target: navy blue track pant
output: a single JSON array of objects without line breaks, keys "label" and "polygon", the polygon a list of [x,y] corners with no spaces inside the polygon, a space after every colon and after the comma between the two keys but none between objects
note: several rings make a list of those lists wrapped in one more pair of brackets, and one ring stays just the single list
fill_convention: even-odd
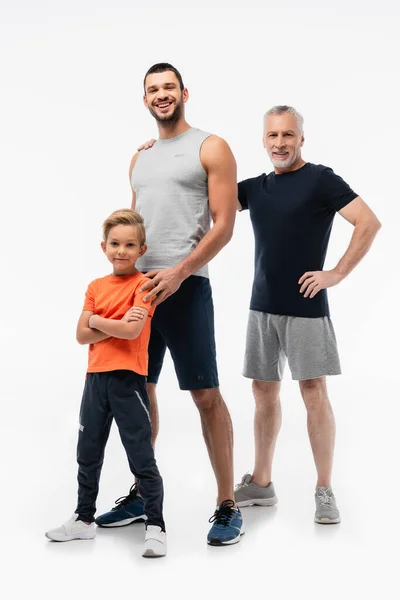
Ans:
[{"label": "navy blue track pant", "polygon": [[96,501],[98,493],[100,475],[103,463],[105,448],[109,435],[113,417],[119,429],[120,436],[128,458],[130,469],[137,479],[144,502],[148,525],[157,525],[166,530],[162,513],[163,505],[163,483],[155,459],[151,439],[151,424],[149,412],[149,401],[146,389],[146,377],[127,370],[119,370],[100,373],[88,373],[81,403],[79,435],[77,450],[78,472],[78,502],[76,510],[82,520],[92,523],[96,509]]}]

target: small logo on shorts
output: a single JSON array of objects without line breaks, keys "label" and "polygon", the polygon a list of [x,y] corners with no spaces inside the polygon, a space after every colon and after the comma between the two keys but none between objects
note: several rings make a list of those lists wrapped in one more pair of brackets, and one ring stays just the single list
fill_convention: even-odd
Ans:
[{"label": "small logo on shorts", "polygon": [[84,426],[81,424],[79,424],[79,429],[82,433],[84,430]]}]

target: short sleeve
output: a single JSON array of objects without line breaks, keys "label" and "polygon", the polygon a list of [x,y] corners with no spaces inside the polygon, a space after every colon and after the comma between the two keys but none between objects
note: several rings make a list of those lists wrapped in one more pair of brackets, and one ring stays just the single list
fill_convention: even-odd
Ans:
[{"label": "short sleeve", "polygon": [[83,310],[88,310],[94,312],[95,312],[95,297],[94,286],[94,282],[91,282],[88,287],[85,295],[85,299],[84,303]]},{"label": "short sleeve", "polygon": [[138,285],[135,291],[134,299],[133,304],[134,307],[139,307],[143,308],[147,310],[150,317],[153,316],[156,307],[154,306],[152,307],[150,301],[146,302],[143,302],[143,298],[149,293],[149,289],[143,292],[140,292],[140,287],[150,279],[144,276]]},{"label": "short sleeve", "polygon": [[249,208],[248,203],[248,190],[249,186],[248,184],[249,180],[245,180],[238,183],[238,200],[242,208],[242,210],[245,210]]},{"label": "short sleeve", "polygon": [[325,168],[321,175],[320,182],[320,190],[319,190],[322,203],[330,209],[338,212],[358,196],[350,187],[339,175],[335,174],[333,170],[329,168]]}]

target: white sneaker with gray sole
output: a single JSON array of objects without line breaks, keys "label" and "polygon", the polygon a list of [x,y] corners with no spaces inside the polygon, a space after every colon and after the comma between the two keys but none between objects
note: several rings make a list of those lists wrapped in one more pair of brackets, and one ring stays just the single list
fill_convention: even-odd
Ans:
[{"label": "white sneaker with gray sole", "polygon": [[317,488],[315,495],[316,509],[314,522],[321,524],[337,524],[341,522],[340,514],[336,504],[336,500],[331,487],[322,486]]},{"label": "white sneaker with gray sole", "polygon": [[75,540],[84,540],[93,539],[96,535],[96,527],[94,522],[87,524],[80,520],[77,520],[79,515],[74,513],[71,518],[62,525],[60,527],[49,530],[45,534],[47,538],[53,541],[63,542]]},{"label": "white sneaker with gray sole", "polygon": [[268,486],[264,487],[258,485],[252,482],[252,475],[248,473],[243,476],[240,484],[237,484],[234,493],[235,501],[238,507],[244,507],[252,505],[265,506],[273,506],[279,501],[275,493],[274,487],[271,481]]},{"label": "white sneaker with gray sole", "polygon": [[158,557],[165,556],[167,552],[166,533],[162,531],[161,527],[152,525],[148,525],[146,528],[145,540],[144,547],[142,555],[143,557],[152,558]]}]

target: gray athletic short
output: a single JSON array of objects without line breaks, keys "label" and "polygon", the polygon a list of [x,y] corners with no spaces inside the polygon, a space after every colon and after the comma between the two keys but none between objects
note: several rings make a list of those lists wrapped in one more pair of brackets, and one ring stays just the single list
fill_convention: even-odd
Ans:
[{"label": "gray athletic short", "polygon": [[284,316],[265,313],[251,310],[249,316],[247,331],[246,349],[243,375],[248,378],[264,381],[278,381],[282,379],[287,357],[293,380],[305,380],[330,375],[337,375],[341,373],[340,364],[333,325],[329,317],[309,318]]}]

